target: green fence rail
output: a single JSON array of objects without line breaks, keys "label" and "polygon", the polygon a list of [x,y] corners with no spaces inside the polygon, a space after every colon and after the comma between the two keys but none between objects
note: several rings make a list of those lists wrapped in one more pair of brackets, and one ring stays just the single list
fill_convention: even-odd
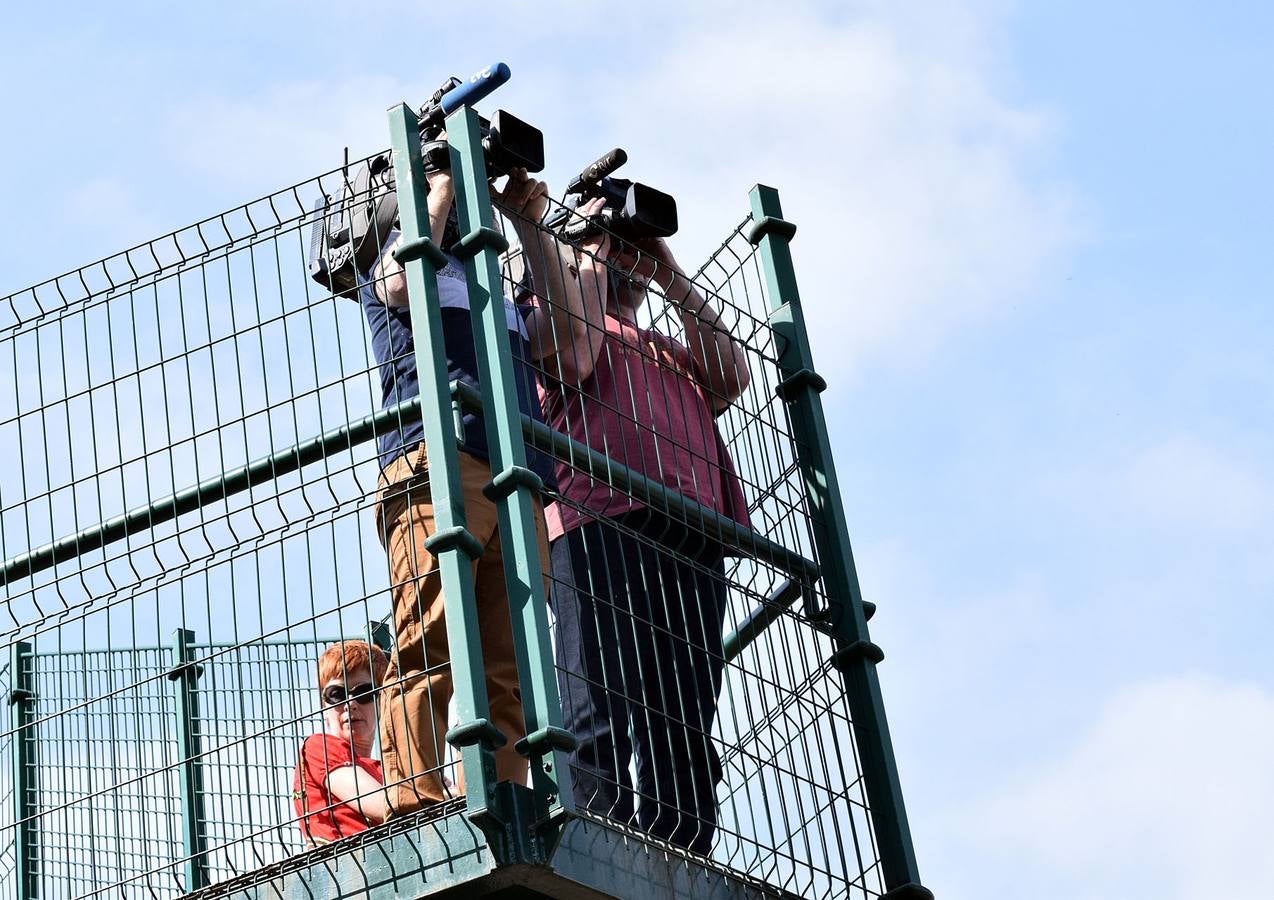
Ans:
[{"label": "green fence rail", "polygon": [[[514,378],[524,367],[548,386],[554,374],[510,346],[501,296],[517,294],[516,267],[538,225],[524,222],[511,252],[510,216],[493,217],[475,113],[463,107],[447,120],[463,240],[450,259],[433,246],[412,112],[390,110],[395,159],[411,161],[398,176],[411,333],[421,358],[421,395],[382,407],[380,371],[360,304],[335,298],[308,279],[305,263],[318,200],[340,194],[348,169],[337,170],[0,300],[0,367],[14,371],[13,385],[0,389],[0,455],[18,462],[0,474],[0,583],[9,725],[1,736],[0,890],[18,897],[231,895],[292,872],[311,886],[341,858],[365,860],[371,841],[391,848],[414,823],[470,821],[487,849],[452,861],[455,874],[479,863],[586,867],[592,852],[597,886],[619,878],[598,844],[571,843],[568,822],[648,841],[636,823],[578,801],[559,687],[580,673],[554,670],[563,635],[546,598],[562,588],[559,576],[543,570],[536,542],[538,503],[580,504],[539,484],[527,455],[537,451],[684,530],[733,550],[719,570],[678,557],[725,599],[722,626],[709,638],[687,636],[629,610],[606,613],[719,670],[719,701],[706,729],[686,711],[674,725],[720,760],[714,837],[695,851],[655,840],[653,846],[722,882],[780,896],[923,898],[875,667],[883,657],[866,630],[874,606],[861,598],[787,243],[793,235],[770,188],[754,189],[751,210],[689,280],[711,301],[746,359],[751,383],[715,420],[722,445],[734,460],[750,524],[745,524],[644,473],[624,447],[603,448],[519,411]],[[452,538],[434,545],[447,604],[448,661],[424,672],[450,671],[456,697],[444,724],[451,747],[436,774],[465,785],[463,798],[327,848],[308,848],[295,812],[292,782],[303,740],[323,728],[314,663],[335,636],[389,638],[395,589],[385,556],[376,440],[416,420],[424,425],[438,526]],[[526,735],[502,735],[491,725],[472,559],[476,553],[459,487],[456,423],[464,413],[480,413],[487,433]],[[458,265],[468,285],[483,388],[452,381],[443,360],[440,269]],[[376,880],[362,861],[361,892],[389,896],[430,890],[423,858],[388,849]],[[692,346],[683,309],[652,283],[637,326]],[[496,784],[494,752],[507,739],[531,762],[525,787]],[[677,557],[648,532],[618,525],[622,545]],[[651,872],[625,883],[632,896],[660,896]],[[634,716],[663,715],[646,696],[631,698]]]}]

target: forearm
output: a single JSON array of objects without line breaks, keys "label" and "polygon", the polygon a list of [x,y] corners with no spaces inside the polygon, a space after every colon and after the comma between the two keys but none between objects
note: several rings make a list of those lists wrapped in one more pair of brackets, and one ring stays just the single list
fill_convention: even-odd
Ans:
[{"label": "forearm", "polygon": [[591,374],[604,342],[606,333],[605,316],[609,278],[605,263],[585,254],[575,254],[582,304],[581,318],[572,332],[572,345],[559,353],[563,372],[572,372],[576,380],[581,380]]},{"label": "forearm", "polygon": [[380,301],[390,306],[406,306],[408,300],[404,267],[393,258],[393,252],[399,244],[400,240],[388,245],[371,274],[375,294]]},{"label": "forearm", "polygon": [[441,246],[445,231],[446,224],[454,198],[455,191],[454,184],[450,177],[436,177],[430,180],[427,201],[430,224],[430,236],[435,245]]},{"label": "forearm", "polygon": [[[572,284],[568,291],[573,300],[566,309],[542,301],[537,316],[543,316],[533,338],[532,351],[545,362],[547,370],[563,382],[579,382],[590,376],[605,339],[605,315],[607,280],[605,264],[585,254],[577,254],[570,248],[564,251],[562,263]],[[570,253],[569,261],[564,255]]]},{"label": "forearm", "polygon": [[526,265],[537,293],[539,309],[532,342],[532,352],[536,359],[544,359],[569,351],[576,338],[585,334],[585,305],[581,274],[577,267],[573,248],[561,243],[548,231],[527,226],[518,229]]},{"label": "forearm", "polygon": [[353,766],[343,766],[329,773],[327,781],[327,788],[333,799],[356,810],[374,824],[385,820],[389,810],[389,799],[387,790],[380,782],[364,771]]},{"label": "forearm", "polygon": [[699,374],[719,410],[740,396],[749,383],[750,377],[745,351],[741,343],[735,339],[719,312],[693,285],[680,270],[675,270],[665,289],[666,298],[678,306],[688,343]]},{"label": "forearm", "polygon": [[536,288],[542,299],[548,301],[557,334],[569,334],[571,317],[577,318],[583,315],[583,305],[579,280],[571,270],[574,269],[574,248],[559,241],[551,231],[524,222],[517,229]]},{"label": "forearm", "polygon": [[356,810],[373,825],[382,822],[387,818],[389,811],[388,791],[379,786],[370,793],[344,802]]},{"label": "forearm", "polygon": [[[371,273],[374,283],[374,289],[378,299],[390,306],[407,306],[408,299],[404,268],[393,256],[393,252],[402,242],[401,234],[399,239],[386,247],[377,265]],[[427,205],[430,222],[430,237],[435,245],[441,245],[450,209],[454,199],[454,183],[448,178],[435,178],[430,183],[430,190],[427,196]]]}]

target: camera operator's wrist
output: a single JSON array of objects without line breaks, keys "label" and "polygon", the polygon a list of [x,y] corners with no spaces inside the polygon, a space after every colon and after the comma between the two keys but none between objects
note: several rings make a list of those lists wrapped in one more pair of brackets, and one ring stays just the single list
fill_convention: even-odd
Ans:
[{"label": "camera operator's wrist", "polygon": [[435,187],[454,190],[454,177],[450,168],[438,168],[426,172],[426,179],[432,191]]}]

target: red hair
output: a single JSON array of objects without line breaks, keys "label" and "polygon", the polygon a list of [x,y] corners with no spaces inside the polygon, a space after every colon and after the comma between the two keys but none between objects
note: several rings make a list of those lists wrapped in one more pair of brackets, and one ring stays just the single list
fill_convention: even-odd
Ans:
[{"label": "red hair", "polygon": [[363,640],[352,639],[337,642],[328,647],[318,659],[318,669],[319,688],[331,681],[347,678],[348,674],[363,669],[368,669],[371,673],[375,684],[379,685],[384,683],[389,667],[389,658],[382,649]]}]

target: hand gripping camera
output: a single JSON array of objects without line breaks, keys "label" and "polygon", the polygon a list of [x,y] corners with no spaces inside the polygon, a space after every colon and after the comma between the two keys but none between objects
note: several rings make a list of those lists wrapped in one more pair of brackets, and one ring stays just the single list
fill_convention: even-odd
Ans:
[{"label": "hand gripping camera", "polygon": [[[350,179],[347,174],[340,196],[326,195],[315,203],[316,219],[311,230],[309,270],[312,279],[339,297],[357,297],[357,272],[367,272],[373,265],[388,234],[399,222],[395,172],[388,153],[369,159]],[[446,115],[463,105],[475,103],[507,81],[511,74],[506,64],[501,63],[476,73],[467,84],[452,76],[423,105],[418,114],[422,151],[426,172],[451,168],[448,143],[439,139]],[[536,173],[544,168],[543,136],[539,130],[501,109],[489,119],[480,119],[483,147],[489,178],[498,177],[519,166]],[[454,206],[442,247],[445,251],[459,237]]]},{"label": "hand gripping camera", "polygon": [[[678,226],[676,202],[672,196],[642,183],[611,177],[611,173],[627,162],[627,153],[616,147],[585,168],[567,187],[564,199],[565,209],[559,210],[546,224],[552,227],[562,226],[561,233],[567,240],[576,241],[604,230],[626,240],[657,237],[668,237],[676,233]],[[570,214],[569,209],[576,208],[597,197],[604,197],[604,207],[596,216],[586,218]]]}]

